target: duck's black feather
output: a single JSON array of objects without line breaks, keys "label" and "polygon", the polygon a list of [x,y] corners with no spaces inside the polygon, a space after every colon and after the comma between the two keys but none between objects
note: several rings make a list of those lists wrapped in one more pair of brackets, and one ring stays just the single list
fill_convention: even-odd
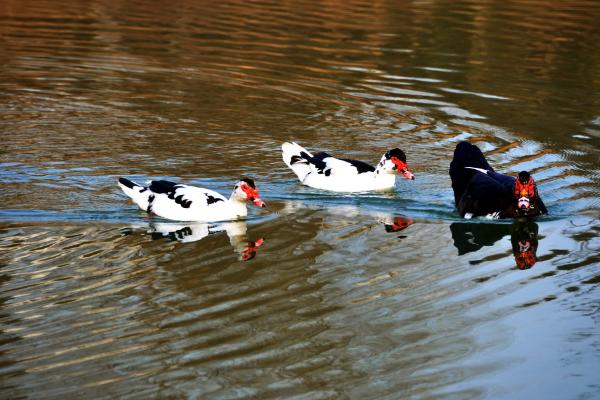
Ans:
[{"label": "duck's black feather", "polygon": [[341,160],[349,163],[356,168],[359,174],[362,173],[369,172],[373,172],[377,169],[375,167],[367,163],[358,160],[346,159],[341,159]]},{"label": "duck's black feather", "polygon": [[149,189],[153,192],[159,194],[168,194],[174,191],[179,185],[173,182],[165,180],[153,180],[150,184]]},{"label": "duck's black feather", "polygon": [[490,166],[480,149],[476,146],[468,142],[460,142],[455,149],[453,159],[450,165],[449,173],[451,178],[453,191],[454,191],[455,205],[457,206],[465,190],[471,179],[478,171],[466,168],[464,167],[471,167],[494,171],[494,169]]},{"label": "duck's black feather", "polygon": [[476,215],[485,215],[505,210],[510,207],[512,200],[512,188],[514,184],[514,178],[493,172],[485,173],[472,169],[473,173],[458,203],[457,207],[461,215],[468,213]]},{"label": "duck's black feather", "polygon": [[[516,178],[511,176],[498,173],[491,167],[478,147],[467,142],[461,142],[456,147],[449,170],[455,199],[455,204],[462,217],[467,213],[477,216],[498,213],[500,218],[507,217],[531,217],[543,214],[547,214],[547,210],[536,189],[535,194],[531,200],[533,206],[526,211],[517,210],[516,200],[514,193]],[[525,171],[518,174],[519,179],[529,179],[529,173]]]},{"label": "duck's black feather", "polygon": [[[320,152],[311,157],[306,153],[302,151],[301,155],[304,159],[313,164],[319,173],[324,173],[325,175],[329,175],[332,167],[327,163],[326,158],[334,158],[329,154],[325,152]],[[346,162],[355,167],[358,173],[370,172],[374,172],[376,168],[369,164],[358,160],[348,159],[338,159],[338,160]]]}]

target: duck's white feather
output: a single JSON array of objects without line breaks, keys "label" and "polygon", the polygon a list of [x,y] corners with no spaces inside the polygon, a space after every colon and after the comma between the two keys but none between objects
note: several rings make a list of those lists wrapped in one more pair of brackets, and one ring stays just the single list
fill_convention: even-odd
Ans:
[{"label": "duck's white feather", "polygon": [[470,169],[478,171],[487,175],[489,171],[490,170],[482,169],[484,168],[470,167],[465,167],[465,169]]},{"label": "duck's white feather", "polygon": [[331,156],[323,157],[322,161],[325,165],[325,172],[329,171],[329,176],[338,177],[355,177],[359,175],[359,169],[354,165],[346,160],[342,160]]},{"label": "duck's white feather", "polygon": [[373,172],[367,172],[359,174],[341,173],[332,172],[329,176],[317,173],[312,173],[306,176],[302,183],[313,188],[338,192],[359,192],[383,190],[387,190],[392,189],[395,185],[395,176],[388,174],[377,174]]},{"label": "duck's white feather", "polygon": [[285,163],[298,177],[301,183],[307,175],[311,173],[312,169],[308,161],[304,160],[303,153],[310,157],[313,155],[301,146],[294,142],[287,142],[282,144],[282,156]]},{"label": "duck's white feather", "polygon": [[247,215],[247,209],[245,203],[237,201],[229,200],[220,194],[212,190],[184,185],[179,185],[174,191],[169,193],[157,193],[154,200],[151,205],[151,211],[157,215],[167,219],[182,221],[219,221],[236,219]]}]

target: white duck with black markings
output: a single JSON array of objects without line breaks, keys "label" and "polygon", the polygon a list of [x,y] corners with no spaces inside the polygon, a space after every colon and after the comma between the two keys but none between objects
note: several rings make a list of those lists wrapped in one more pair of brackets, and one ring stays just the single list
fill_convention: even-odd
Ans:
[{"label": "white duck with black markings", "polygon": [[302,184],[318,189],[340,192],[360,192],[392,189],[395,185],[395,177],[397,172],[407,179],[414,180],[414,176],[408,167],[405,154],[402,150],[395,148],[388,151],[381,157],[380,161],[376,167],[358,160],[336,158],[324,152],[313,155],[306,149],[294,142],[287,142],[282,144],[282,156],[284,161],[296,174]]},{"label": "white duck with black markings", "polygon": [[156,180],[147,182],[147,186],[140,185],[125,178],[119,178],[119,185],[125,194],[129,196],[141,209],[167,219],[179,221],[194,221],[209,222],[235,220],[247,216],[246,202],[250,201],[259,207],[266,207],[265,203],[261,200],[253,180],[248,178],[241,179],[236,185],[229,199],[219,193],[212,190],[180,184],[164,180]]}]

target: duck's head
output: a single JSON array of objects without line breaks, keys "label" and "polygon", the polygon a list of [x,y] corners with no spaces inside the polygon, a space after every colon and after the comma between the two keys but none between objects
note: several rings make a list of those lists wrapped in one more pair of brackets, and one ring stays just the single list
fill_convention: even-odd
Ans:
[{"label": "duck's head", "polygon": [[405,154],[401,149],[395,148],[386,152],[383,156],[380,162],[380,166],[384,171],[392,173],[396,171],[406,179],[414,180],[415,178],[413,173],[409,169],[407,163]]},{"label": "duck's head", "polygon": [[514,197],[516,204],[517,211],[522,214],[527,214],[535,208],[534,201],[536,194],[536,190],[535,183],[528,171],[521,171],[516,178],[514,188]]},{"label": "duck's head", "polygon": [[258,191],[253,180],[249,178],[242,178],[235,186],[233,197],[240,201],[249,201],[253,203],[259,207],[266,207],[266,204],[260,199]]}]

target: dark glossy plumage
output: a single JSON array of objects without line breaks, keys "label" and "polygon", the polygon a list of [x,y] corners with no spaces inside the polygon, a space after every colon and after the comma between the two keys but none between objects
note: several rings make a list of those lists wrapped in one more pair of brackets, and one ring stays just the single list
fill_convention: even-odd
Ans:
[{"label": "dark glossy plumage", "polygon": [[[498,173],[491,167],[478,147],[468,142],[461,142],[456,147],[449,171],[455,198],[455,204],[461,216],[469,215],[476,216],[481,216],[494,214],[500,218],[532,217],[547,213],[547,210],[536,189],[531,208],[525,211],[518,209],[515,194],[515,186],[516,178],[511,176]],[[519,180],[530,178],[529,172],[524,171],[519,174]]]}]

